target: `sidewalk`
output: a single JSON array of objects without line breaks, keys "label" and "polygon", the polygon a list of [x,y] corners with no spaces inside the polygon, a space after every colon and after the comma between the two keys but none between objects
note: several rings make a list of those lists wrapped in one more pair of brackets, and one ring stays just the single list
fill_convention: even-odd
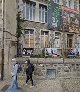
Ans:
[{"label": "sidewalk", "polygon": [[57,79],[54,79],[50,80],[35,80],[36,83],[34,87],[30,88],[30,84],[29,83],[26,87],[24,83],[23,85],[23,89],[22,87],[23,91],[24,92],[62,92],[62,88],[60,84],[60,81]]},{"label": "sidewalk", "polygon": [[[5,92],[8,88],[9,90],[9,88],[11,84],[12,79],[10,78],[6,79],[2,80],[4,81],[0,81],[0,92]],[[13,88],[11,92],[17,92],[21,92],[20,89],[18,90],[14,88]],[[19,78],[18,83],[19,81],[19,85],[20,87],[20,82],[21,80]],[[15,91],[15,90],[16,90],[17,91]]]},{"label": "sidewalk", "polygon": [[11,80],[10,76],[8,79],[4,79],[2,82],[0,79],[0,92],[3,92],[10,86]]},{"label": "sidewalk", "polygon": [[[49,80],[41,79],[43,80],[38,79],[40,80],[36,79],[34,79],[34,87],[30,88],[31,84],[29,80],[27,87],[25,84],[25,78],[19,78],[18,83],[19,81],[19,87],[23,90],[21,91],[15,91],[16,92],[62,92],[62,87],[61,89],[60,83],[58,79]],[[5,85],[6,87],[7,88],[8,88],[11,82],[11,79],[9,79],[7,80],[1,81],[0,84],[0,92],[5,92]],[[3,89],[3,90],[2,91],[2,89]],[[14,91],[13,91],[13,92],[14,92]]]}]

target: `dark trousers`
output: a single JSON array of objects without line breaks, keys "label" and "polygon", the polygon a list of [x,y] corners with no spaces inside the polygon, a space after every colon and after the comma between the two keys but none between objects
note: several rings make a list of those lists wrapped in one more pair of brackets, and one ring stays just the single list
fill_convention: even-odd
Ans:
[{"label": "dark trousers", "polygon": [[32,74],[28,74],[30,75],[27,75],[27,77],[26,84],[30,78],[32,85],[33,87],[33,83]]}]

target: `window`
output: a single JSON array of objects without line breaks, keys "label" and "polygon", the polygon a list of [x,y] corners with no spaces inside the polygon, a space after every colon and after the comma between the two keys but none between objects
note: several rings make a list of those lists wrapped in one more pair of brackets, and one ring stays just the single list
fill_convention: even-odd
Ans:
[{"label": "window", "polygon": [[[74,8],[75,10],[79,10],[79,9],[78,6],[79,8],[78,4],[79,4],[76,0],[74,3]],[[80,3],[80,0],[79,1]]]},{"label": "window", "polygon": [[60,48],[61,46],[61,39],[60,41],[61,34],[59,32],[55,32],[55,36],[54,47],[56,48]]},{"label": "window", "polygon": [[41,46],[42,48],[46,47],[47,48],[48,47],[49,39],[49,32],[47,31],[41,31]]},{"label": "window", "polygon": [[26,47],[29,48],[34,48],[34,30],[32,29],[26,29],[25,31],[25,35],[26,41],[25,39]]},{"label": "window", "polygon": [[68,7],[74,9],[74,0],[69,0],[68,3]]},{"label": "window", "polygon": [[72,39],[69,39],[69,48],[72,48]]},{"label": "window", "polygon": [[73,44],[73,34],[68,34],[67,37],[67,46],[68,48],[72,48]]},{"label": "window", "polygon": [[69,7],[71,7],[71,1],[69,0]]},{"label": "window", "polygon": [[59,1],[61,0],[54,0],[54,2],[59,4]]},{"label": "window", "polygon": [[42,22],[47,22],[47,6],[40,4],[39,5],[39,21]]},{"label": "window", "polygon": [[57,3],[59,3],[59,0],[57,0]]},{"label": "window", "polygon": [[23,10],[24,14],[23,12],[24,19],[34,21],[35,19],[35,7],[36,3],[32,2],[28,2],[26,3],[25,1],[24,5],[23,9],[24,8]]}]

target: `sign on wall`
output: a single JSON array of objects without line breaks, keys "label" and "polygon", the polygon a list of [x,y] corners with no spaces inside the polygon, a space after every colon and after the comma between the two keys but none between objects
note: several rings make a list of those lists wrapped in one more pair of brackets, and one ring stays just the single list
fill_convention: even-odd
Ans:
[{"label": "sign on wall", "polygon": [[57,48],[45,48],[45,54],[48,55],[57,55],[58,53]]},{"label": "sign on wall", "polygon": [[53,2],[55,1],[52,0],[48,0],[48,29],[53,29],[62,30],[63,23],[62,14],[62,10],[60,5]]},{"label": "sign on wall", "polygon": [[33,54],[33,50],[35,49],[31,48],[23,48],[23,55],[29,55],[29,56]]}]

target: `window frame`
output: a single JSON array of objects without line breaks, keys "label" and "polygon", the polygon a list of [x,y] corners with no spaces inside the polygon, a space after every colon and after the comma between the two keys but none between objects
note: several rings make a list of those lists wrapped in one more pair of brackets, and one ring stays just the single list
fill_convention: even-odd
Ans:
[{"label": "window frame", "polygon": [[[30,1],[29,3],[27,3],[25,2],[23,6],[23,18],[24,18],[24,20],[35,21],[35,17],[36,15],[35,14],[36,14],[35,11],[36,10],[36,2],[33,3],[33,2]],[[27,8],[29,13],[27,16]],[[31,10],[33,11],[31,12]],[[28,18],[27,18],[28,15]],[[35,3],[35,4],[34,4]],[[32,16],[31,16],[32,15]]]},{"label": "window frame", "polygon": [[[27,47],[29,48],[33,48],[35,47],[35,30],[34,28],[26,28],[28,29],[24,29],[25,38],[26,38],[26,35],[29,36],[29,44],[28,44],[24,43],[29,46]],[[32,43],[30,43],[31,39],[31,36],[33,35],[33,40],[34,44],[33,44],[34,46],[32,47],[31,46]],[[29,33],[27,35],[25,32],[28,31]],[[29,30],[33,30],[33,34],[30,33],[32,31]],[[25,39],[25,40],[26,40],[27,39]]]},{"label": "window frame", "polygon": [[42,29],[40,29],[40,47],[43,48],[45,47],[46,49],[45,39],[44,39],[43,43],[44,42],[42,46],[42,37],[43,35],[44,37],[44,33],[42,36],[41,31],[42,32],[48,32],[48,35],[45,34],[45,38],[47,36],[48,36],[48,47],[49,47],[50,35],[50,30]]},{"label": "window frame", "polygon": [[[40,2],[39,7],[39,22],[43,23],[47,23],[48,21],[48,12],[47,9],[48,11],[47,7],[48,9],[47,5],[41,4]],[[43,17],[44,15],[44,19],[42,19]],[[47,15],[47,19],[46,17]],[[41,14],[40,15],[40,13],[41,13]],[[45,14],[42,14],[43,13]]]}]

